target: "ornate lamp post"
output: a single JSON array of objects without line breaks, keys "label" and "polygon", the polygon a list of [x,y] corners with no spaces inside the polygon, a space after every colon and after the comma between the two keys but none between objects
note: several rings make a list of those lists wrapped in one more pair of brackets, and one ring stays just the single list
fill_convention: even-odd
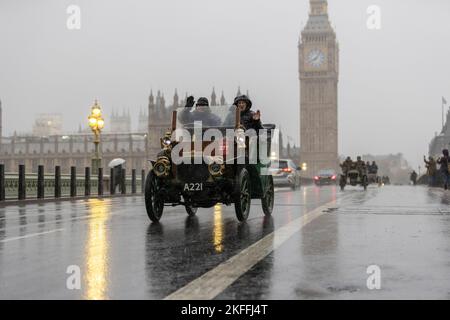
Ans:
[{"label": "ornate lamp post", "polygon": [[88,118],[89,125],[94,134],[94,143],[95,147],[94,156],[92,159],[92,174],[98,174],[98,169],[101,165],[101,158],[99,153],[100,133],[104,126],[104,119],[102,118],[101,107],[95,99],[95,102],[91,109],[91,113]]}]

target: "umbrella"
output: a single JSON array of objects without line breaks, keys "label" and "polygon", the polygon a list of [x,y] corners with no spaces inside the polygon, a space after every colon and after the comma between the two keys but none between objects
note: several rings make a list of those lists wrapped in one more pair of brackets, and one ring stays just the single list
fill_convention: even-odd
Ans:
[{"label": "umbrella", "polygon": [[125,161],[125,160],[121,158],[117,158],[112,160],[111,160],[108,165],[108,167],[113,168],[117,166],[121,165],[126,162]]}]

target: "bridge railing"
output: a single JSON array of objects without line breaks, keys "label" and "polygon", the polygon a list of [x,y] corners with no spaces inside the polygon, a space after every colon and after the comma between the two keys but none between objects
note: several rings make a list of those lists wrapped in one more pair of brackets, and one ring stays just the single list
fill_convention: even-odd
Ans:
[{"label": "bridge railing", "polygon": [[135,169],[131,170],[131,174],[127,175],[125,169],[111,169],[108,175],[104,173],[101,167],[98,175],[91,175],[91,168],[87,167],[82,170],[71,166],[71,174],[60,174],[61,170],[59,166],[55,166],[55,174],[46,174],[43,166],[38,166],[38,173],[25,173],[25,166],[20,164],[17,173],[5,173],[3,164],[0,164],[0,202],[8,200],[45,199],[50,199],[84,197],[97,197],[106,195],[123,194],[136,194],[144,192],[145,176],[145,169],[138,173]]}]

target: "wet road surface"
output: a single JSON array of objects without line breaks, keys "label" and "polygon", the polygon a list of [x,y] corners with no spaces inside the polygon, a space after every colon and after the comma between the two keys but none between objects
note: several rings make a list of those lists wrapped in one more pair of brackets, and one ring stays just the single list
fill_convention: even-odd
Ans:
[{"label": "wet road surface", "polygon": [[[253,200],[249,220],[242,224],[236,220],[233,207],[219,206],[209,209],[199,209],[196,217],[189,218],[182,207],[166,208],[160,224],[151,224],[146,215],[142,197],[134,197],[38,204],[0,208],[0,299],[160,299],[169,298],[264,299],[450,299],[450,193],[443,190],[404,186],[369,187],[367,192],[357,188],[340,191],[334,187],[319,187],[310,186],[294,191],[287,189],[277,189],[273,217],[264,217],[259,200]],[[380,289],[370,290],[367,286],[367,268],[371,265],[379,266],[381,283]],[[81,289],[68,289],[67,282],[72,283],[75,268],[80,269]]]}]

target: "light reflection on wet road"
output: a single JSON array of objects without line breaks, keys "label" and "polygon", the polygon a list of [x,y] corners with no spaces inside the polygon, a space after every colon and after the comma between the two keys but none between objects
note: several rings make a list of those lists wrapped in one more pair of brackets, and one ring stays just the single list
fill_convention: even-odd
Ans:
[{"label": "light reflection on wet road", "polygon": [[[151,224],[147,218],[142,197],[133,197],[27,205],[23,207],[0,207],[0,299],[161,299],[201,276],[274,231],[316,208],[333,200],[337,201],[326,213],[310,223],[253,267],[219,295],[217,299],[302,299],[431,298],[450,299],[450,196],[441,190],[396,186],[379,188],[371,187],[365,192],[356,188],[342,192],[333,187],[319,187],[309,186],[296,191],[281,189],[276,192],[275,207],[273,217],[265,218],[258,200],[253,201],[249,221],[240,224],[235,218],[233,206],[228,207],[219,205],[209,209],[199,209],[196,217],[189,218],[182,207],[166,208],[160,224]],[[369,291],[366,286],[366,267],[372,264],[380,265],[382,273],[382,289]],[[82,282],[80,290],[70,290],[66,288],[67,268],[71,265],[80,266]]]},{"label": "light reflection on wet road", "polygon": [[86,243],[86,264],[85,268],[86,272],[86,280],[85,284],[86,288],[86,299],[99,300],[107,298],[107,285],[106,276],[108,269],[108,258],[109,246],[107,234],[107,228],[106,224],[109,217],[109,211],[107,208],[110,199],[102,201],[98,200],[93,200],[89,202],[89,208],[92,219],[88,219],[88,235]]}]

